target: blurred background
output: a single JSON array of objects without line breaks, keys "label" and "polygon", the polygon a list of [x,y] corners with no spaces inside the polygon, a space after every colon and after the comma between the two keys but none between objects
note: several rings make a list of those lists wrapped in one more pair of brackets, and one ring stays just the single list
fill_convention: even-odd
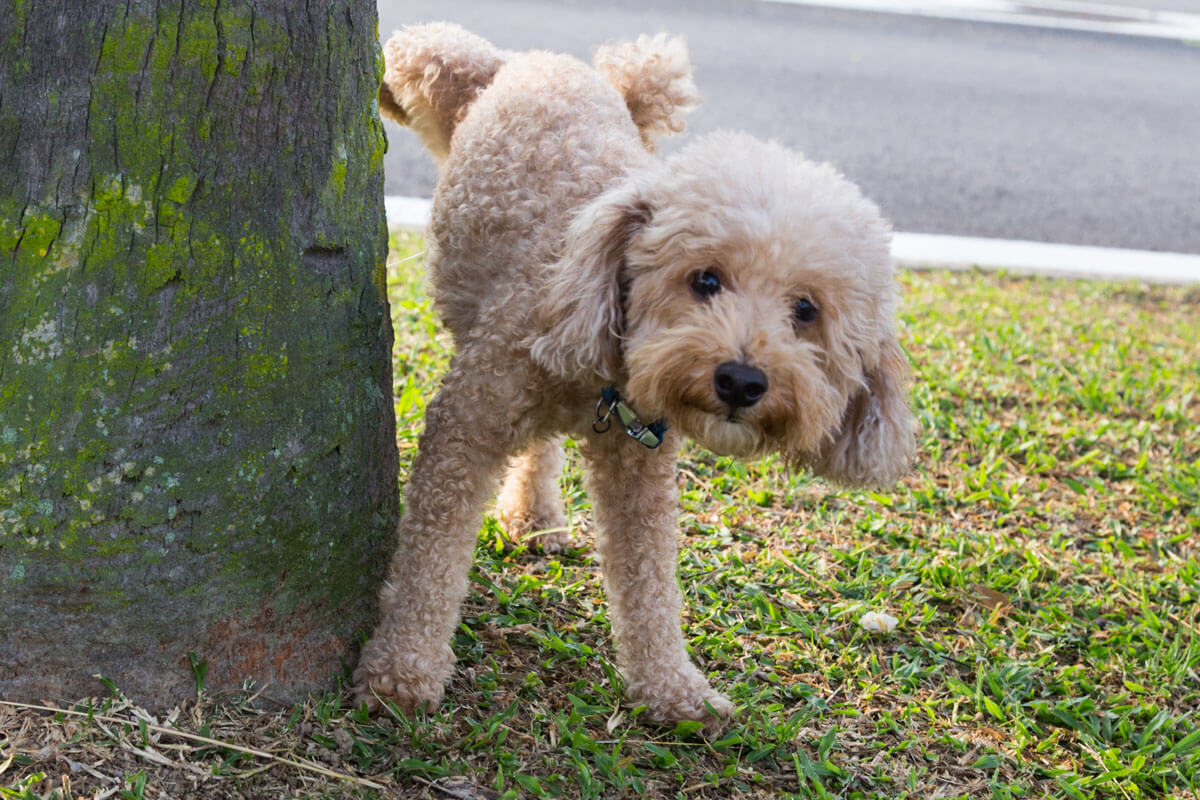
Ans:
[{"label": "blurred background", "polygon": [[[666,30],[688,40],[703,105],[688,118],[688,131],[663,145],[667,152],[694,134],[721,128],[744,129],[834,164],[876,200],[901,231],[1089,245],[1200,254],[1200,0],[1134,0],[1136,7],[1054,0],[1011,3],[998,0],[832,0],[822,5],[752,0],[505,0],[379,0],[381,39],[405,24],[438,20],[454,21],[506,49],[540,48],[570,53],[589,61],[596,44]],[[429,198],[436,178],[436,168],[413,134],[387,122],[386,194]]]}]

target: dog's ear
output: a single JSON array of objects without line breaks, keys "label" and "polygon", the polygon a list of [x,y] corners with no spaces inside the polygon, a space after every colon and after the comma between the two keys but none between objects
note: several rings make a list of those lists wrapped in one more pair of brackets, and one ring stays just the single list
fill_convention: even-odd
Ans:
[{"label": "dog's ear", "polygon": [[910,464],[914,455],[916,423],[907,401],[908,359],[893,336],[889,335],[882,343],[877,364],[865,374],[865,384],[850,401],[844,412],[840,429],[811,463],[814,473],[847,486],[880,486],[890,484],[900,477]]},{"label": "dog's ear", "polygon": [[540,295],[536,313],[538,333],[532,343],[531,352],[535,361],[552,374],[567,378],[598,379],[603,382],[617,381],[623,373],[621,340],[624,330],[624,267],[627,248],[633,237],[649,220],[651,211],[640,199],[638,188],[631,182],[607,191],[580,211],[569,226],[563,251]]}]

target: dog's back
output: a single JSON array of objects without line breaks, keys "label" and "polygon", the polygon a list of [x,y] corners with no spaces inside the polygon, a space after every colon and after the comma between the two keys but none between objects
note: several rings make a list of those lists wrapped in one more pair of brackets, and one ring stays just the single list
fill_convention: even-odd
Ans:
[{"label": "dog's back", "polygon": [[527,314],[535,306],[537,295],[562,251],[566,229],[575,211],[618,181],[628,170],[641,168],[651,158],[620,96],[597,72],[570,56],[533,52],[513,56],[458,124],[452,148],[440,168],[427,244],[434,300],[443,321],[463,346],[464,336],[512,327],[503,318]]},{"label": "dog's back", "polygon": [[564,231],[574,211],[612,185],[625,171],[644,165],[656,137],[682,130],[681,114],[698,102],[684,44],[665,35],[599,49],[594,69],[572,57],[540,51],[514,54],[500,51],[482,39],[448,23],[409,27],[395,34],[385,48],[387,63],[380,108],[396,120],[413,127],[440,163],[428,248],[435,301],[444,323],[459,339],[495,328],[499,317],[528,311],[550,265],[560,253]]},{"label": "dog's back", "polygon": [[[489,84],[511,54],[496,48],[484,39],[448,22],[409,26],[395,33],[385,45],[386,70],[380,90],[380,108],[384,115],[415,130],[438,161],[447,156],[454,130],[472,103]],[[647,149],[652,150],[658,137],[683,131],[682,115],[695,107],[700,99],[693,82],[687,48],[681,39],[662,34],[652,37],[642,35],[637,41],[600,46],[594,57],[594,68],[620,93]]]}]

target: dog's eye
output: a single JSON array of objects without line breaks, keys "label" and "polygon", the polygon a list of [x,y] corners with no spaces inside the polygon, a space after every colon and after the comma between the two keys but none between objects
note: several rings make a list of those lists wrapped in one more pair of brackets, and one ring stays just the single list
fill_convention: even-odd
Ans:
[{"label": "dog's eye", "polygon": [[691,280],[691,288],[699,297],[706,298],[711,296],[721,291],[722,287],[720,279],[714,272],[706,270],[692,275]]},{"label": "dog's eye", "polygon": [[802,298],[797,301],[793,307],[792,316],[796,323],[800,325],[806,326],[815,322],[819,315],[819,309],[807,298]]}]

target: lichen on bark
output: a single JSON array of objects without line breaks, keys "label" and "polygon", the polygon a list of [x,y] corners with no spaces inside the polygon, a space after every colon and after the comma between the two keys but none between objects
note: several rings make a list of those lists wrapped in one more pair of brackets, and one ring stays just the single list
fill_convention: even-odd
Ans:
[{"label": "lichen on bark", "polygon": [[381,68],[373,2],[328,3],[131,0],[66,5],[33,0],[0,9],[0,104],[0,156],[13,165],[0,182],[0,309],[0,603],[8,621],[0,633],[0,694],[36,697],[85,691],[98,671],[155,705],[187,691],[189,650],[209,659],[209,686],[271,680],[283,691],[327,677],[366,618],[397,508],[394,427],[390,395],[390,326],[382,272],[386,246],[381,190],[383,136],[374,99]]}]

